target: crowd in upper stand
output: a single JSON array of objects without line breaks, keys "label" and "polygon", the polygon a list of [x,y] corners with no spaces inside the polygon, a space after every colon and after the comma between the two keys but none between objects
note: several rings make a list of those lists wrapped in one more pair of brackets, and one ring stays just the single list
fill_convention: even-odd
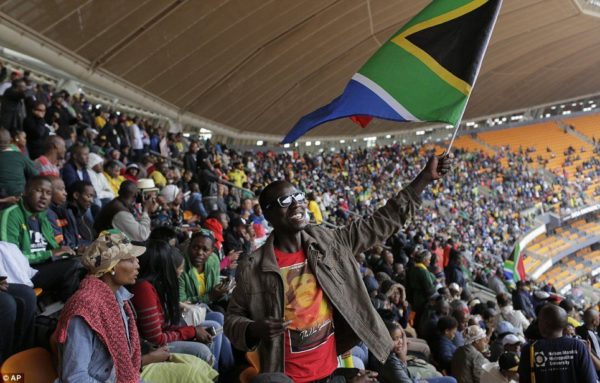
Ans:
[{"label": "crowd in upper stand", "polygon": [[[273,229],[264,214],[258,195],[272,181],[287,180],[299,190],[292,203],[306,204],[311,223],[333,227],[348,225],[370,215],[394,198],[424,167],[433,150],[411,145],[394,145],[301,154],[291,150],[254,150],[247,153],[222,144],[185,138],[181,133],[170,133],[154,121],[91,105],[82,94],[74,95],[35,80],[29,72],[12,71],[3,66],[0,75],[2,99],[0,114],[0,276],[0,362],[20,351],[39,344],[40,332],[60,356],[57,371],[61,382],[116,381],[176,382],[235,381],[247,365],[244,354],[234,347],[241,339],[229,339],[223,331],[239,265],[265,242]],[[520,212],[539,204],[545,207],[558,204],[566,211],[586,204],[585,185],[570,184],[564,176],[550,178],[529,166],[529,154],[503,151],[493,157],[480,152],[455,151],[455,168],[422,192],[423,204],[403,228],[384,241],[374,244],[353,259],[375,309],[384,321],[395,346],[385,364],[373,357],[363,341],[339,358],[339,364],[377,371],[381,382],[450,381],[481,382],[531,381],[530,349],[546,355],[557,348],[578,353],[566,370],[550,370],[536,360],[537,382],[573,378],[586,383],[600,370],[597,306],[576,308],[571,301],[558,299],[550,286],[538,286],[526,280],[515,284],[505,278],[501,265],[510,255],[516,241],[533,223]],[[39,309],[55,301],[66,303],[47,333],[43,333]],[[473,279],[498,293],[496,301],[476,299],[469,287]],[[583,165],[600,173],[597,158]],[[347,381],[372,381],[372,375],[362,375]],[[587,344],[571,338],[577,335],[587,340]],[[502,166],[500,158],[507,158],[509,167]]]}]

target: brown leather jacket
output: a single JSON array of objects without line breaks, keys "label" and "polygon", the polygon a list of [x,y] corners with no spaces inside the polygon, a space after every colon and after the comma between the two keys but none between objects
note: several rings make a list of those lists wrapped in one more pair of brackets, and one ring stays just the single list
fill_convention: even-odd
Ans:
[{"label": "brown leather jacket", "polygon": [[[334,308],[334,321],[336,345],[338,354],[346,352],[362,340],[377,359],[384,363],[393,347],[393,343],[382,320],[373,307],[354,258],[358,254],[384,241],[397,232],[420,204],[420,199],[409,186],[368,218],[357,220],[345,227],[337,229],[328,229],[321,226],[308,226],[301,234],[301,242],[310,266],[318,282]],[[236,279],[237,285],[233,292],[225,319],[224,332],[237,349],[250,351],[258,347],[260,358],[261,372],[284,372],[284,336],[268,341],[262,341],[255,347],[246,343],[246,329],[253,321],[269,317],[282,318],[284,301],[283,292],[283,282],[274,253],[272,234],[265,244],[240,263]]]}]

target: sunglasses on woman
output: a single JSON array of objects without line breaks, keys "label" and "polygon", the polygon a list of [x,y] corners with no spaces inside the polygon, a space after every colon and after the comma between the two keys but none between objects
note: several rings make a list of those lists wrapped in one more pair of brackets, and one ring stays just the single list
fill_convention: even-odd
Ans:
[{"label": "sunglasses on woman", "polygon": [[[292,203],[293,202],[295,202],[299,204],[305,202],[306,200],[305,194],[302,192],[297,192],[292,194],[279,197],[276,200],[279,206],[283,208],[289,207]],[[274,203],[270,203],[265,206],[266,210],[274,206]]]}]

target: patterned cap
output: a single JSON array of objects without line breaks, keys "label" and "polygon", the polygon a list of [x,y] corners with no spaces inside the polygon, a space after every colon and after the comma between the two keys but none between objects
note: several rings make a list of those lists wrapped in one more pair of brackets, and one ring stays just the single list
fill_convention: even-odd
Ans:
[{"label": "patterned cap", "polygon": [[463,331],[463,336],[465,345],[468,345],[486,337],[486,332],[477,325],[472,325],[468,327]]},{"label": "patterned cap", "polygon": [[113,229],[111,230],[103,231],[99,236],[86,250],[81,260],[84,267],[92,274],[98,277],[112,270],[113,267],[122,260],[138,257],[146,251],[146,247],[132,245],[129,239],[123,233],[118,230]]}]

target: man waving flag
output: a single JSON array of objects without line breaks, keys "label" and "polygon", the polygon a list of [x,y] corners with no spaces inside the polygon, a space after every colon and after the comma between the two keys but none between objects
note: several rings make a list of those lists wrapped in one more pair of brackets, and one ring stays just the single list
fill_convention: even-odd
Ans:
[{"label": "man waving flag", "polygon": [[325,122],[346,117],[350,117],[364,128],[373,117],[398,121],[431,121],[444,122],[455,125],[459,123],[477,75],[503,0],[435,0],[418,14],[383,45],[352,78],[341,95],[329,104],[301,118],[285,137],[283,143],[293,142],[311,129]]}]

